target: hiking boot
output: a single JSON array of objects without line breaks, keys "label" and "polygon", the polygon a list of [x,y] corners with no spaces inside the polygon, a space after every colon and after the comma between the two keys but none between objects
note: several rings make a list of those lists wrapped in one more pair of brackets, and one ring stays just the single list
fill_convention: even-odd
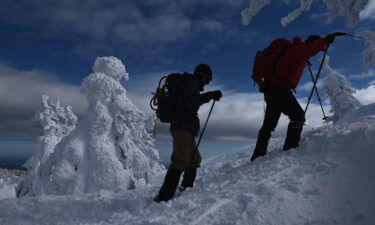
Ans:
[{"label": "hiking boot", "polygon": [[250,161],[253,161],[257,158],[261,156],[265,156],[267,154],[267,150],[256,148],[253,153],[252,157],[251,157]]},{"label": "hiking boot", "polygon": [[158,203],[160,203],[162,201],[159,197],[158,195],[154,197],[154,201]]},{"label": "hiking boot", "polygon": [[184,189],[188,187],[193,187],[194,182],[196,177],[197,169],[198,168],[186,168],[186,169],[183,176],[183,180],[181,184],[181,188],[182,186]]},{"label": "hiking boot", "polygon": [[165,201],[166,202],[170,200],[174,195],[177,188],[182,171],[177,169],[168,169],[167,173],[165,177],[164,182],[162,186],[159,191],[159,193],[154,199],[155,202]]},{"label": "hiking boot", "polygon": [[288,126],[287,135],[287,136],[284,143],[283,150],[284,151],[290,150],[290,149],[298,147],[304,122],[300,121],[291,121]]}]

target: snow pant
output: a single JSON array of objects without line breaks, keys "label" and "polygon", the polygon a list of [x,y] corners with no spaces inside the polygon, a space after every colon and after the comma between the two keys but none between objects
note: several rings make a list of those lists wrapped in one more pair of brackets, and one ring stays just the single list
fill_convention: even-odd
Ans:
[{"label": "snow pant", "polygon": [[285,151],[299,146],[299,143],[301,134],[305,120],[305,115],[304,111],[293,94],[291,89],[285,85],[277,84],[272,84],[267,87],[264,93],[265,100],[267,104],[263,124],[258,134],[258,138],[254,152],[251,158],[251,161],[260,156],[263,156],[267,154],[267,150],[268,142],[272,134],[277,125],[282,112],[289,117],[290,121],[287,132],[287,136],[284,143],[283,150]]},{"label": "snow pant", "polygon": [[184,170],[188,168],[196,168],[200,167],[201,160],[201,156],[199,152],[200,151],[196,151],[196,147],[195,138],[189,131],[181,130],[174,130],[172,134],[173,136],[173,150],[171,158],[171,163],[169,168],[175,169]]},{"label": "snow pant", "polygon": [[192,187],[196,177],[196,172],[198,167],[200,167],[201,159],[200,153],[196,149],[195,139],[193,135],[188,131],[182,130],[174,130],[172,134],[173,136],[173,152],[171,158],[171,163],[165,177],[164,182],[161,188],[160,188],[158,196],[155,199],[157,202],[170,200],[174,195],[178,185],[182,172],[184,172],[183,180],[181,184],[182,188]]}]

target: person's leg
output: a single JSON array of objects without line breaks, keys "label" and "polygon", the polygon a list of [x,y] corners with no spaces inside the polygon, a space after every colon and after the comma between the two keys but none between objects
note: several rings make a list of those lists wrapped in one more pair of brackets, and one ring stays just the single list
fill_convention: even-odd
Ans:
[{"label": "person's leg", "polygon": [[173,152],[171,158],[171,163],[165,177],[164,182],[160,190],[158,196],[154,200],[158,202],[163,201],[167,201],[171,199],[174,195],[176,190],[179,183],[180,177],[182,173],[186,168],[189,162],[190,148],[189,150],[190,140],[189,135],[192,136],[189,132],[182,130],[175,130],[173,133]]},{"label": "person's leg", "polygon": [[200,165],[202,158],[197,148],[196,150],[196,145],[195,140],[193,136],[191,136],[191,142],[190,148],[191,152],[190,156],[190,160],[187,168],[185,169],[182,183],[181,184],[182,189],[184,189],[188,187],[193,187],[196,176],[197,170],[200,166]]},{"label": "person's leg", "polygon": [[178,185],[180,177],[183,171],[182,170],[174,169],[169,168],[165,177],[163,184],[160,189],[158,194],[154,199],[154,201],[158,202],[163,201],[168,201],[173,198],[174,195]]},{"label": "person's leg", "polygon": [[252,161],[256,159],[257,157],[266,155],[267,151],[268,143],[272,133],[276,127],[281,114],[279,103],[278,102],[276,97],[275,99],[275,93],[277,96],[277,93],[270,92],[272,93],[265,93],[265,99],[267,104],[266,109],[265,115],[262,127],[259,131],[256,146],[254,150],[253,154],[250,160]]},{"label": "person's leg", "polygon": [[305,120],[305,115],[304,111],[291,91],[286,91],[285,94],[285,101],[283,101],[282,112],[287,115],[290,119],[290,122],[288,126],[287,135],[284,143],[283,150],[286,151],[292,148],[295,148],[299,146],[299,142],[300,140],[301,134]]},{"label": "person's leg", "polygon": [[169,167],[174,169],[185,170],[188,165],[189,164],[192,150],[192,139],[194,142],[194,138],[192,135],[189,131],[181,130],[176,130],[174,131],[173,132],[173,150],[171,158],[171,163]]}]

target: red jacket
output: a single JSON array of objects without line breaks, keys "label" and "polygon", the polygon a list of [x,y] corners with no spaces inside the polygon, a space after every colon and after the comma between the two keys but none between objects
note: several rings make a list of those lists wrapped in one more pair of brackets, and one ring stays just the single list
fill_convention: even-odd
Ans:
[{"label": "red jacket", "polygon": [[282,79],[278,79],[277,83],[281,83],[286,84],[292,88],[296,88],[302,75],[305,66],[307,62],[310,57],[314,56],[322,50],[329,44],[328,40],[324,38],[311,42],[307,44],[303,43],[300,38],[294,38],[294,41],[301,40],[294,44],[283,56],[280,60],[276,67],[276,74]]}]

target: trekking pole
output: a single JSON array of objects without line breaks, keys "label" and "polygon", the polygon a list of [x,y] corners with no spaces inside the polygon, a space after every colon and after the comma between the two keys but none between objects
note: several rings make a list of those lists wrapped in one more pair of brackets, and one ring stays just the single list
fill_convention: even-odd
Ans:
[{"label": "trekking pole", "polygon": [[211,106],[209,113],[205,122],[205,124],[200,135],[199,139],[194,152],[192,157],[189,162],[188,165],[192,162],[195,156],[198,151],[199,146],[203,135],[205,130],[208,123],[208,121],[210,117],[214,106],[216,101],[214,100]]},{"label": "trekking pole", "polygon": [[334,32],[336,33],[332,33],[336,36],[350,36],[356,39],[362,39],[363,37],[347,33],[341,32]]},{"label": "trekking pole", "polygon": [[325,60],[328,50],[330,46],[329,44],[328,44],[319,67],[317,75],[315,81],[313,78],[313,87],[310,93],[307,104],[305,110],[305,115],[307,111],[309,105],[315,88],[316,88],[316,84],[320,75],[321,70],[323,66],[323,64]]},{"label": "trekking pole", "polygon": [[[323,108],[321,100],[317,87],[315,87],[316,94],[322,110],[323,116],[323,120],[326,122],[329,117],[326,116]],[[311,64],[308,60],[308,67],[311,78],[314,83],[314,79],[311,69]]]}]

